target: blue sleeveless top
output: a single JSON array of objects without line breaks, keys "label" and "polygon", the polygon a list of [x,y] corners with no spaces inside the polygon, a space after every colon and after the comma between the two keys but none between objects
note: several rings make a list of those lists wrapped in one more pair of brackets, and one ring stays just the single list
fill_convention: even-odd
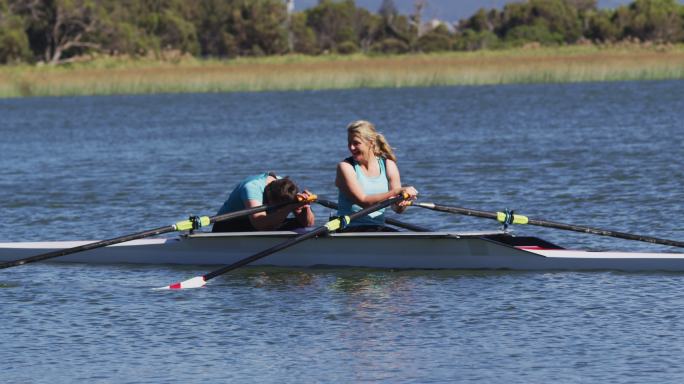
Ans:
[{"label": "blue sleeveless top", "polygon": [[[378,159],[380,170],[380,175],[376,177],[369,177],[365,175],[361,169],[359,164],[350,157],[344,160],[353,165],[357,180],[361,186],[364,193],[370,195],[381,193],[385,193],[389,191],[389,184],[385,167],[385,159],[380,157]],[[385,225],[385,209],[382,209],[352,221],[349,226],[372,225]],[[343,216],[348,215],[354,212],[360,211],[362,207],[354,203],[341,191],[339,191],[338,200],[338,215]]]},{"label": "blue sleeveless top", "polygon": [[263,203],[263,194],[267,184],[266,183],[269,176],[275,177],[277,180],[282,178],[272,173],[265,173],[261,174],[250,176],[245,179],[237,185],[231,193],[229,197],[224,203],[217,213],[217,215],[221,215],[227,213],[242,210],[246,208],[246,204],[248,200],[254,200]]}]

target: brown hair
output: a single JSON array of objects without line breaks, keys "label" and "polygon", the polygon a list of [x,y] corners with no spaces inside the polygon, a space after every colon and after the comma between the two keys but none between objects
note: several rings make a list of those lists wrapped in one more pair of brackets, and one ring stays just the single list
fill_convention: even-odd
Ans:
[{"label": "brown hair", "polygon": [[396,157],[394,154],[393,149],[382,134],[377,131],[372,123],[364,120],[357,120],[348,125],[347,130],[349,135],[355,135],[372,144],[374,154],[396,162]]},{"label": "brown hair", "polygon": [[297,200],[295,199],[299,190],[297,186],[293,181],[286,177],[285,178],[274,180],[265,187],[263,197],[264,195],[264,204],[278,204]]}]

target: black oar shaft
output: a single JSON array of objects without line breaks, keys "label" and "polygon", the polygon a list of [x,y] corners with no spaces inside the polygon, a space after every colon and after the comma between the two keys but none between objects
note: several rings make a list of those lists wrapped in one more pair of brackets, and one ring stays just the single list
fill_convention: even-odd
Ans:
[{"label": "black oar shaft", "polygon": [[[684,242],[641,235],[590,227],[530,218],[520,215],[513,214],[512,220],[514,224],[517,218],[524,218],[525,224],[571,231],[625,239],[684,248]],[[434,203],[414,203],[414,205],[433,210],[492,219],[499,221],[502,215],[502,212],[493,212],[483,211],[466,208],[433,204]]]},{"label": "black oar shaft", "polygon": [[[420,226],[408,223],[398,220],[392,218],[386,217],[385,220],[388,224],[392,225],[412,231],[417,232],[431,232],[431,230],[427,228]],[[322,199],[318,199],[316,202],[321,205],[328,208],[333,209],[338,209],[338,205],[334,202],[328,200]]]},{"label": "black oar shaft", "polygon": [[[125,242],[173,232],[178,230],[177,225],[170,225],[154,229],[91,243],[65,249],[57,250],[37,255],[0,264],[0,269],[2,269],[45,260],[94,249]],[[213,216],[208,219],[208,223],[214,223],[265,211],[272,209],[277,209],[295,203],[285,203],[277,205],[269,206],[263,205],[239,211]]]},{"label": "black oar shaft", "polygon": [[[265,257],[284,249],[288,248],[305,240],[330,232],[332,230],[328,226],[332,221],[327,224],[317,228],[314,230],[277,245],[246,258],[240,260],[234,263],[221,268],[204,275],[203,278],[205,282],[216,277]],[[349,222],[400,201],[405,199],[403,196],[397,196],[369,206],[346,217]],[[338,218],[334,220],[342,220]]]},{"label": "black oar shaft", "polygon": [[301,242],[310,238],[315,237],[328,231],[326,227],[320,227],[315,230],[294,238],[251,256],[240,260],[234,263],[211,272],[203,276],[206,282],[207,281],[213,278],[226,273],[255,261]]},{"label": "black oar shaft", "polygon": [[627,233],[597,228],[567,224],[550,221],[534,219],[530,218],[528,224],[533,225],[559,229],[578,232],[625,239],[646,242],[656,244],[680,247],[684,247],[684,242],[641,235]]},{"label": "black oar shaft", "polygon": [[133,240],[162,234],[175,231],[175,227],[172,225],[130,235],[127,235],[111,239],[90,243],[70,248],[53,251],[33,256],[0,264],[0,269],[4,269],[7,268],[54,258],[107,246]]}]

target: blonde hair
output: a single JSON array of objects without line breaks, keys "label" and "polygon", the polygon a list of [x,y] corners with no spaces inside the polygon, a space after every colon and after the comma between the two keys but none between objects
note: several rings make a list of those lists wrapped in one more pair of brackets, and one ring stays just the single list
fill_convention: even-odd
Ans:
[{"label": "blonde hair", "polygon": [[355,135],[372,144],[374,154],[396,162],[397,161],[392,148],[382,134],[377,131],[372,123],[364,120],[358,120],[351,123],[347,126],[348,135]]}]

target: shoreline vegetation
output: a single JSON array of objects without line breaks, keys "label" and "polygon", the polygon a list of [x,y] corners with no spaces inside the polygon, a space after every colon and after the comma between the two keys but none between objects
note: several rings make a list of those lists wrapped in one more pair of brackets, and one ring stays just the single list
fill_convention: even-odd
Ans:
[{"label": "shoreline vegetation", "polygon": [[176,93],[248,92],[263,91],[349,89],[356,88],[386,88],[473,85],[624,81],[684,79],[684,45],[623,44],[614,46],[580,45],[556,47],[531,46],[524,49],[492,50],[422,54],[382,55],[324,55],[318,56],[290,55],[224,60],[201,60],[188,56],[180,56],[168,60],[126,59],[102,56],[85,62],[56,66],[16,65],[0,66],[0,98],[11,98],[37,96],[59,96]]},{"label": "shoreline vegetation", "polygon": [[317,4],[295,12],[295,0],[240,0],[144,1],[90,0],[50,1],[0,0],[0,98],[43,96],[299,90],[569,82],[684,79],[684,4],[679,0],[633,0],[614,9],[599,7],[597,0],[529,0],[508,2],[501,8],[482,8],[469,17],[455,22],[424,17],[430,0],[415,0],[411,14],[400,14],[394,0],[383,0],[377,12],[356,5],[355,0],[318,0]]}]

